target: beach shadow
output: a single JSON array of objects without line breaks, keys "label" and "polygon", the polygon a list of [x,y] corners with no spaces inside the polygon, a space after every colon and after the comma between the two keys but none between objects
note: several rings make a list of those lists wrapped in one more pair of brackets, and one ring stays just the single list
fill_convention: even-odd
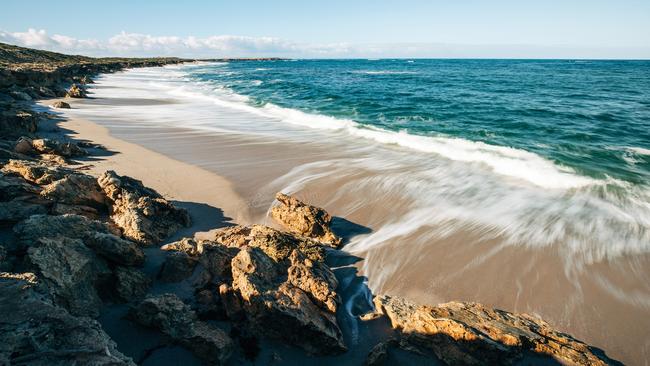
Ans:
[{"label": "beach shadow", "polygon": [[177,240],[184,237],[191,237],[198,232],[203,232],[211,230],[236,225],[232,222],[232,218],[225,216],[222,209],[204,203],[181,201],[171,201],[177,207],[186,209],[190,215],[192,222],[191,226],[188,228],[183,228],[178,231],[170,238],[166,242]]},{"label": "beach shadow", "polygon": [[350,221],[344,218],[336,216],[332,218],[331,224],[331,228],[333,232],[337,235],[342,238],[342,245],[349,243],[350,239],[358,235],[368,234],[372,232],[371,228]]}]

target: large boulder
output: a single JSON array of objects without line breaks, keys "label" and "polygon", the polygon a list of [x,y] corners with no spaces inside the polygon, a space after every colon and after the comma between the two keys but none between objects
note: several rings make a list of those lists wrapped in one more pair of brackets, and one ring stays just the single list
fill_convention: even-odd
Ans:
[{"label": "large boulder", "polygon": [[[246,320],[256,333],[281,340],[302,348],[313,355],[332,355],[342,353],[346,351],[341,332],[336,320],[336,313],[329,308],[337,308],[329,303],[329,297],[337,298],[332,287],[323,292],[320,288],[318,293],[313,293],[307,283],[316,279],[304,280],[298,277],[314,275],[314,271],[304,270],[294,270],[287,281],[288,268],[275,261],[259,248],[245,247],[232,259],[232,287],[242,301],[236,307],[241,307],[246,315]],[[300,254],[293,253],[290,258],[300,258]],[[330,277],[318,279],[326,283]],[[301,266],[305,264],[297,262],[291,265]],[[234,309],[226,309],[228,313],[234,313]],[[325,291],[328,295],[322,296]]]},{"label": "large boulder", "polygon": [[177,208],[154,190],[144,186],[141,181],[125,176],[120,176],[112,171],[106,171],[97,181],[109,200],[110,204],[111,218],[116,225],[121,228],[125,237],[145,245],[157,244],[182,227],[190,226],[190,217],[186,210]]},{"label": "large boulder", "polygon": [[0,136],[8,137],[13,136],[17,137],[22,135],[35,133],[38,127],[38,116],[36,113],[11,109],[6,111],[0,111]]},{"label": "large boulder", "polygon": [[135,366],[134,362],[117,350],[116,345],[102,329],[98,322],[86,317],[75,317],[63,308],[54,305],[47,291],[43,291],[34,274],[28,273],[18,274],[0,273],[0,340],[0,365],[24,365],[45,366],[54,365]]},{"label": "large boulder", "polygon": [[403,336],[401,344],[416,350],[432,352],[440,359],[450,365],[462,364],[471,365],[512,364],[527,356],[545,356],[565,364],[576,365],[607,365],[605,361],[597,356],[588,345],[554,329],[543,320],[524,314],[516,314],[494,309],[475,303],[451,302],[434,306],[419,306],[400,298],[385,296],[379,296],[374,299],[377,313],[387,316],[394,328],[399,329]]},{"label": "large boulder", "polygon": [[342,241],[340,237],[333,233],[330,226],[332,218],[326,211],[321,208],[309,205],[291,196],[282,193],[278,193],[275,198],[279,203],[271,208],[271,216],[290,232],[310,238],[335,248],[339,247]]},{"label": "large boulder", "polygon": [[64,237],[55,237],[51,238],[41,238],[31,245],[27,252],[27,258],[30,265],[42,278],[56,302],[70,311],[74,315],[90,316],[94,317],[98,316],[101,305],[101,301],[96,289],[100,283],[105,282],[110,278],[110,269],[105,261],[97,257],[93,251],[84,245],[81,240]]},{"label": "large boulder", "polygon": [[87,96],[86,92],[83,88],[76,84],[72,84],[72,85],[69,89],[66,96],[72,98],[86,98]]},{"label": "large boulder", "polygon": [[69,109],[71,108],[70,104],[67,103],[63,101],[57,101],[50,105],[54,108],[61,109]]},{"label": "large boulder", "polygon": [[198,320],[192,309],[174,294],[164,294],[163,295],[148,297],[130,311],[129,318],[141,325],[159,330],[173,341],[177,342],[190,350],[198,357],[210,364],[219,365],[224,364],[232,353],[234,345],[231,339],[224,331],[208,323]]},{"label": "large boulder", "polygon": [[88,206],[100,209],[106,209],[106,197],[98,184],[96,179],[89,175],[73,173],[67,175],[61,179],[44,186],[41,192],[42,196],[57,202],[70,205],[75,205]]}]

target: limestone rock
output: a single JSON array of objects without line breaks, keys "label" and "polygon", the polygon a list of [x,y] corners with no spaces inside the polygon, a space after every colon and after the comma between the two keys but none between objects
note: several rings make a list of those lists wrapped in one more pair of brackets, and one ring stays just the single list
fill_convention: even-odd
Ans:
[{"label": "limestone rock", "polygon": [[335,248],[339,247],[341,243],[341,238],[334,234],[330,227],[332,218],[326,211],[321,208],[306,204],[295,198],[282,193],[277,193],[276,198],[279,204],[271,208],[271,216],[288,230],[296,234],[308,237]]},{"label": "limestone rock", "polygon": [[50,105],[54,108],[63,109],[69,109],[71,108],[70,104],[67,103],[63,101],[57,101]]},{"label": "limestone rock", "polygon": [[48,216],[50,215],[36,215],[17,224],[14,229],[18,243],[23,247],[28,247],[34,242],[41,238],[66,237],[72,239],[79,239],[87,246],[106,259],[114,263],[124,265],[141,265],[144,261],[144,253],[141,248],[132,242],[115,236],[110,227],[104,223],[76,215]]},{"label": "limestone rock", "polygon": [[29,262],[40,275],[49,288],[54,299],[74,315],[90,316],[94,317],[98,316],[101,305],[101,301],[95,287],[102,280],[106,280],[110,275],[110,271],[106,263],[96,256],[94,252],[85,246],[81,240],[62,237],[41,238],[27,250],[27,255]]},{"label": "limestone rock", "polygon": [[54,365],[135,366],[134,362],[117,350],[116,345],[102,329],[98,322],[89,318],[72,316],[65,310],[53,304],[48,294],[42,291],[35,276],[30,273],[16,274],[0,273],[0,340],[0,365],[26,365],[45,366]]},{"label": "limestone rock", "polygon": [[63,178],[53,182],[43,187],[41,195],[58,202],[73,205],[83,205],[98,208],[105,208],[106,198],[103,192],[100,188],[95,178],[91,176],[83,174],[69,174]]},{"label": "limestone rock", "polygon": [[31,161],[21,160],[9,160],[9,162],[2,167],[2,172],[5,174],[10,174],[22,177],[29,182],[40,185],[46,185],[63,178],[67,175],[75,173],[69,169],[61,168],[53,168],[43,164]]},{"label": "limestone rock", "polygon": [[81,87],[76,84],[72,84],[72,85],[68,91],[66,96],[72,98],[86,98],[87,96],[85,90]]},{"label": "limestone rock", "polygon": [[291,264],[287,271],[288,275],[287,282],[304,291],[309,295],[313,302],[323,308],[328,310],[334,314],[337,310],[337,305],[340,301],[335,291],[338,285],[338,282],[332,271],[323,262],[315,262],[305,257],[298,250],[294,250],[290,257]]},{"label": "limestone rock", "polygon": [[239,248],[246,246],[256,247],[261,249],[268,255],[276,261],[287,260],[294,249],[300,250],[305,256],[314,261],[324,261],[324,251],[321,245],[315,241],[279,231],[272,228],[260,225],[253,225],[249,226],[235,226],[218,230],[214,234],[214,241],[225,246]]},{"label": "limestone rock", "polygon": [[606,365],[604,361],[594,354],[588,345],[554,329],[544,321],[525,314],[516,314],[489,308],[477,303],[450,302],[436,306],[419,306],[402,299],[386,296],[380,296],[373,299],[378,312],[387,316],[393,327],[399,329],[405,336],[404,341],[411,346],[435,353],[438,358],[451,365],[458,364],[473,365],[511,364],[528,354],[534,354],[551,357],[563,363],[575,365]]},{"label": "limestone rock", "polygon": [[86,150],[80,147],[76,143],[70,142],[65,142],[52,139],[41,138],[32,140],[32,147],[37,153],[42,154],[51,154],[58,155],[66,157],[73,157],[84,156],[88,154]]},{"label": "limestone rock", "polygon": [[190,218],[186,210],[177,208],[161,196],[154,190],[146,187],[138,180],[124,176],[120,176],[112,171],[106,171],[97,181],[111,203],[111,217],[114,223],[122,229],[125,237],[146,245],[158,243],[182,227],[190,226]]},{"label": "limestone rock", "polygon": [[231,355],[233,348],[233,342],[227,334],[217,327],[197,319],[195,313],[174,294],[164,294],[158,296],[146,298],[130,312],[129,317],[134,321],[142,325],[160,330],[161,332],[190,350],[198,357],[211,364],[224,364]]},{"label": "limestone rock", "polygon": [[47,212],[47,207],[42,204],[37,203],[33,203],[27,200],[19,199],[15,199],[8,202],[0,202],[0,223],[7,222],[9,223],[16,222],[26,219],[33,215],[46,214]]},{"label": "limestone rock", "polygon": [[196,259],[183,252],[172,252],[167,254],[165,261],[162,266],[159,277],[164,282],[178,282],[191,276],[197,263]]},{"label": "limestone rock", "polygon": [[151,281],[142,271],[135,268],[129,267],[118,266],[114,271],[116,282],[115,290],[117,294],[122,300],[127,302],[140,299],[145,296],[151,284]]},{"label": "limestone rock", "polygon": [[232,261],[233,289],[241,296],[243,310],[246,314],[247,320],[258,333],[274,338],[280,339],[290,344],[298,346],[313,354],[320,355],[338,354],[344,352],[346,348],[343,342],[341,331],[336,321],[335,313],[321,307],[313,302],[309,294],[304,290],[294,285],[289,281],[284,281],[283,267],[259,248],[251,247],[244,247]]}]

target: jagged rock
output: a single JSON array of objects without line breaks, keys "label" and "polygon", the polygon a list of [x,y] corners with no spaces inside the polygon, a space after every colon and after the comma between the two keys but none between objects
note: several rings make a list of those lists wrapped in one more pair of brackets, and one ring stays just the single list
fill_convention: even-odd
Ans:
[{"label": "jagged rock", "polygon": [[389,348],[398,345],[398,342],[394,339],[389,339],[374,346],[369,353],[367,357],[365,362],[365,366],[381,366],[385,365],[388,359],[388,352]]},{"label": "jagged rock", "polygon": [[71,142],[64,142],[51,139],[42,138],[32,140],[32,148],[39,154],[49,154],[58,155],[66,157],[74,157],[83,156],[87,155],[87,151],[79,146],[75,143]]},{"label": "jagged rock", "polygon": [[64,204],[73,205],[80,205],[103,209],[106,207],[106,198],[103,192],[100,188],[95,178],[89,175],[73,173],[66,176],[43,187],[41,194],[42,196]]},{"label": "jagged rock", "polygon": [[135,268],[129,267],[118,266],[114,271],[116,279],[116,285],[115,287],[117,294],[122,300],[127,302],[139,299],[145,296],[151,284],[151,280],[141,271]]},{"label": "jagged rock", "polygon": [[46,87],[42,86],[41,85],[38,89],[38,94],[41,96],[48,98],[52,98],[56,97],[56,93],[52,90]]},{"label": "jagged rock", "polygon": [[306,204],[295,198],[282,193],[277,193],[276,200],[280,203],[272,207],[271,212],[271,216],[288,230],[296,234],[308,237],[335,248],[339,247],[341,243],[341,238],[334,234],[330,227],[332,218],[326,211],[321,208]]},{"label": "jagged rock", "polygon": [[98,210],[92,207],[81,205],[70,205],[62,203],[55,203],[52,208],[50,212],[54,215],[81,215],[94,220],[99,218],[99,214]]},{"label": "jagged rock", "polygon": [[227,334],[217,327],[197,319],[196,314],[174,294],[164,294],[147,298],[129,312],[130,319],[142,325],[160,330],[161,332],[190,350],[198,357],[212,364],[224,364],[231,355],[233,348],[233,342]]},{"label": "jagged rock", "polygon": [[[251,247],[244,247],[232,260],[232,268],[233,288],[238,294],[248,322],[256,332],[267,336],[283,340],[289,343],[300,347],[313,354],[322,355],[338,354],[344,352],[346,348],[343,342],[341,331],[336,322],[336,315],[327,308],[322,308],[311,300],[313,295],[285,280],[287,268],[280,263],[275,262],[272,258],[259,248]],[[227,308],[228,313],[233,311]]]},{"label": "jagged rock", "polygon": [[85,90],[81,87],[76,84],[72,84],[72,85],[68,91],[66,96],[72,98],[86,98],[87,96]]},{"label": "jagged rock", "polygon": [[17,222],[28,218],[33,215],[46,214],[48,209],[45,205],[37,203],[33,203],[28,200],[19,199],[15,199],[8,202],[0,202],[0,223],[9,222]]},{"label": "jagged rock", "polygon": [[110,275],[110,270],[105,262],[101,259],[80,240],[63,237],[55,237],[53,238],[40,238],[27,250],[27,257],[30,264],[43,278],[56,302],[70,311],[74,315],[90,316],[94,317],[98,316],[101,305],[101,301],[95,288],[97,284],[108,279]]},{"label": "jagged rock", "polygon": [[18,244],[22,247],[28,247],[34,242],[41,238],[50,238],[62,236],[72,239],[79,239],[87,246],[106,259],[112,262],[123,265],[141,265],[144,261],[144,253],[141,248],[132,242],[115,236],[110,227],[104,223],[76,215],[48,216],[50,215],[36,215],[15,225],[14,230]]},{"label": "jagged rock", "polygon": [[68,169],[62,168],[53,168],[36,162],[23,160],[9,160],[9,162],[2,167],[2,172],[6,174],[11,174],[19,176],[32,183],[40,185],[49,184],[57,180],[61,179],[70,174],[74,174],[74,172]]},{"label": "jagged rock", "polygon": [[137,244],[127,240],[125,240],[109,233],[96,232],[92,232],[83,239],[85,244],[92,249],[98,254],[114,263],[129,266],[139,266],[143,264],[145,260],[145,256],[143,251]]},{"label": "jagged rock", "polygon": [[336,313],[339,300],[337,293],[335,291],[338,286],[338,282],[332,271],[323,262],[315,262],[307,258],[298,250],[294,250],[290,257],[291,264],[287,271],[287,282],[304,291],[309,295],[313,302],[323,308],[328,310],[333,313]]},{"label": "jagged rock", "polygon": [[226,313],[222,302],[220,296],[211,289],[205,289],[198,291],[195,295],[195,303],[193,304],[193,308],[200,319],[217,319],[222,320],[227,319],[227,313]]},{"label": "jagged rock", "polygon": [[32,139],[22,136],[24,137],[19,138],[14,148],[14,151],[21,154],[30,154],[34,153],[34,150],[32,146]]},{"label": "jagged rock", "polygon": [[15,99],[21,101],[31,101],[33,98],[28,94],[24,92],[20,91],[12,91],[8,93]]},{"label": "jagged rock", "polygon": [[314,261],[323,261],[325,256],[322,246],[317,242],[279,231],[272,228],[260,225],[253,225],[249,226],[235,226],[218,230],[214,232],[214,242],[230,247],[239,248],[246,246],[257,247],[261,249],[268,255],[276,261],[286,260],[294,249],[300,250],[305,256]]},{"label": "jagged rock", "polygon": [[40,154],[38,157],[42,162],[49,165],[53,165],[57,166],[66,165],[67,163],[66,159],[58,155],[50,154]]},{"label": "jagged rock", "polygon": [[177,208],[167,201],[154,190],[146,187],[138,180],[124,176],[120,176],[112,171],[107,171],[97,180],[100,186],[112,204],[110,209],[113,222],[123,230],[123,236],[146,245],[158,243],[182,227],[190,226],[190,217],[186,210]]},{"label": "jagged rock", "polygon": [[54,108],[63,109],[69,109],[71,108],[70,104],[67,103],[63,101],[57,101],[50,105]]},{"label": "jagged rock", "polygon": [[47,366],[51,365],[136,366],[132,361],[117,350],[116,345],[102,329],[98,322],[89,318],[72,316],[65,310],[53,304],[48,294],[41,289],[34,274],[29,273],[17,274],[0,273],[0,340],[0,365],[24,365]]},{"label": "jagged rock", "polygon": [[197,263],[196,259],[183,252],[172,252],[167,254],[165,261],[162,266],[159,277],[164,282],[178,282],[191,276]]},{"label": "jagged rock", "polygon": [[379,296],[374,299],[376,311],[387,316],[393,327],[399,329],[404,336],[403,343],[416,348],[435,353],[438,358],[451,365],[459,364],[473,365],[511,364],[523,357],[528,353],[551,357],[563,363],[575,365],[607,365],[604,361],[594,354],[589,346],[563,333],[557,331],[544,321],[525,314],[516,314],[489,308],[477,303],[450,302],[436,306],[418,306],[403,299],[386,296]]},{"label": "jagged rock", "polygon": [[8,137],[14,136],[17,137],[22,135],[36,132],[38,125],[38,118],[36,114],[25,111],[20,111],[12,109],[10,110],[0,112],[0,135]]}]

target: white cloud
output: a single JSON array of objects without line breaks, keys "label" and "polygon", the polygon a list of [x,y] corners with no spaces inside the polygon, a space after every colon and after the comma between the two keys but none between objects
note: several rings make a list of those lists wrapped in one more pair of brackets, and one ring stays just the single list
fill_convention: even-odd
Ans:
[{"label": "white cloud", "polygon": [[554,46],[510,45],[462,45],[431,43],[380,43],[368,44],[330,43],[326,44],[302,43],[271,37],[258,37],[227,35],[216,35],[203,38],[195,37],[159,36],[122,32],[104,41],[92,39],[80,39],[58,34],[50,35],[44,30],[29,29],[25,32],[12,32],[0,31],[0,42],[67,53],[77,53],[92,56],[170,56],[203,58],[220,57],[308,57],[321,58],[352,57],[435,57],[539,58],[650,58],[650,48],[619,48],[577,47],[564,45]]}]

